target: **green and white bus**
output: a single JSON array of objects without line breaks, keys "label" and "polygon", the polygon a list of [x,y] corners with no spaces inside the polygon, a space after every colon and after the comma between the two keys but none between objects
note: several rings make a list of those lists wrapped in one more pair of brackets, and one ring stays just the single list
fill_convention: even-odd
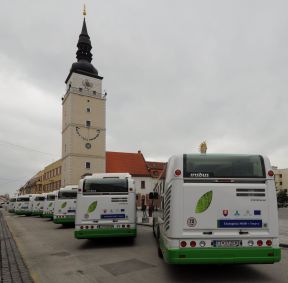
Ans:
[{"label": "green and white bus", "polygon": [[272,263],[280,261],[281,253],[279,246],[278,229],[278,216],[274,175],[267,157],[259,155],[213,154],[184,154],[169,158],[164,184],[160,182],[154,191],[154,198],[160,197],[161,201],[160,209],[153,211],[153,228],[158,244],[158,253],[167,263],[178,264],[215,264],[238,263]]},{"label": "green and white bus", "polygon": [[87,176],[83,179],[80,180],[77,197],[77,206],[75,228],[75,238],[82,239],[108,237],[129,237],[134,238],[137,232],[136,225],[136,197],[134,181],[129,173],[104,173],[102,174],[94,174],[91,176]]},{"label": "green and white bus", "polygon": [[29,195],[19,195],[17,199],[17,206],[15,208],[15,214],[20,215],[28,215],[29,204],[31,196]]},{"label": "green and white bus", "polygon": [[31,208],[32,210],[31,215],[36,216],[42,216],[43,212],[44,204],[46,198],[46,194],[36,194],[38,195],[34,195],[33,199],[31,199]]},{"label": "green and white bus", "polygon": [[47,193],[46,198],[44,204],[42,217],[47,218],[53,219],[54,209],[55,202],[56,196],[58,193],[58,191],[55,191]]},{"label": "green and white bus", "polygon": [[14,213],[15,211],[15,207],[17,199],[17,197],[13,197],[9,199],[8,210],[9,213]]},{"label": "green and white bus", "polygon": [[56,224],[68,225],[72,225],[75,223],[76,205],[77,192],[78,186],[76,185],[70,185],[63,188],[62,188],[58,191],[58,195],[56,198],[54,208],[53,222]]}]

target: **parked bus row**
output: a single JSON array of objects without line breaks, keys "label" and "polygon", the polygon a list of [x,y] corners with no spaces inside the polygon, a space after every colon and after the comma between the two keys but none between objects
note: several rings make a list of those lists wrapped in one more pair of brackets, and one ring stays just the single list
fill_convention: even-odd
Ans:
[{"label": "parked bus row", "polygon": [[44,194],[24,195],[10,199],[8,211],[17,215],[36,216],[47,218],[51,218],[55,224],[70,225],[75,225],[75,230],[74,234],[76,238],[81,239],[104,237],[135,237],[137,233],[136,220],[136,195],[134,181],[129,173],[112,173],[110,174],[95,174],[81,179],[78,186],[74,185],[68,186],[59,190]]},{"label": "parked bus row", "polygon": [[[167,263],[178,264],[220,264],[243,263],[273,263],[281,260],[281,251],[279,247],[278,222],[278,215],[274,175],[268,158],[260,155],[212,154],[185,154],[170,157],[167,165],[165,181],[160,179],[153,192],[150,196],[154,203],[161,203],[153,212],[153,233],[157,241],[158,253]],[[134,184],[133,180],[129,174],[95,174],[81,179],[78,188],[64,188],[55,194],[53,217],[53,222],[65,224],[69,217],[63,218],[63,214],[75,213],[75,229],[74,234],[77,239],[89,238],[123,236],[136,236],[136,201]],[[52,212],[45,208],[53,198],[53,193],[45,196],[34,196],[32,209],[28,210],[30,215],[39,215],[43,206],[43,214],[51,217]],[[18,200],[11,199],[11,210],[22,213],[30,206],[29,197],[21,196],[22,205],[18,206]],[[68,203],[69,199],[74,199],[76,208],[73,201]],[[37,204],[42,201],[42,205]]]}]

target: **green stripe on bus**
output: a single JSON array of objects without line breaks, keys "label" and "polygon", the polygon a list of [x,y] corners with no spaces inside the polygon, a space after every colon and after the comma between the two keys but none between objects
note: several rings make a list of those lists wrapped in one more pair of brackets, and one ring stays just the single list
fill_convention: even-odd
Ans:
[{"label": "green stripe on bus", "polygon": [[58,218],[54,216],[53,221],[56,224],[74,224],[75,222],[75,216],[66,216],[62,218]]},{"label": "green stripe on bus", "polygon": [[279,262],[281,258],[281,249],[279,248],[266,247],[256,248],[258,247],[252,248],[200,248],[166,249],[165,247],[161,247],[165,261],[172,264],[221,264],[246,263],[244,264],[270,263]]},{"label": "green stripe on bus", "polygon": [[44,213],[43,212],[37,211],[33,211],[31,215],[34,216],[40,216]]},{"label": "green stripe on bus", "polygon": [[130,229],[128,228],[114,228],[110,229],[94,229],[76,230],[74,233],[75,238],[80,239],[98,238],[107,237],[135,237],[137,234],[137,229],[135,228]]}]

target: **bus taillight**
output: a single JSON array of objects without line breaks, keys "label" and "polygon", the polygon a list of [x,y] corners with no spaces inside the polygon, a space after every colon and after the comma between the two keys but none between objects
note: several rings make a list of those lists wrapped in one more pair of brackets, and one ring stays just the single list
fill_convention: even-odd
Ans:
[{"label": "bus taillight", "polygon": [[186,241],[182,241],[181,240],[180,245],[182,248],[186,247],[187,244]]},{"label": "bus taillight", "polygon": [[190,245],[193,249],[196,245],[196,242],[195,241],[192,241],[191,240]]},{"label": "bus taillight", "polygon": [[263,241],[262,240],[259,240],[258,239],[257,244],[260,248],[263,244]]},{"label": "bus taillight", "polygon": [[267,246],[271,246],[272,245],[272,241],[271,240],[267,240],[266,243]]},{"label": "bus taillight", "polygon": [[177,177],[181,175],[181,173],[182,173],[180,169],[176,169],[174,173],[176,175],[174,176],[178,176]]},{"label": "bus taillight", "polygon": [[271,170],[268,171],[268,176],[273,177],[274,176],[274,172]]}]

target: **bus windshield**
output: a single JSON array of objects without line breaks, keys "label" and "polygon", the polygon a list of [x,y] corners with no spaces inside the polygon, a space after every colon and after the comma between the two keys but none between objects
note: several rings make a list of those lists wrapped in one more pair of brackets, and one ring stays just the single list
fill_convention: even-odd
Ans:
[{"label": "bus windshield", "polygon": [[115,193],[127,193],[128,191],[128,180],[126,179],[112,178],[106,178],[102,179],[86,179],[84,182],[83,190],[83,194],[96,194]]},{"label": "bus windshield", "polygon": [[47,195],[47,199],[48,201],[52,201],[55,200],[55,195]]},{"label": "bus windshield", "polygon": [[261,156],[257,155],[225,155],[185,154],[183,157],[183,164],[184,178],[265,178],[264,160]]},{"label": "bus windshield", "polygon": [[76,199],[77,197],[77,192],[76,190],[74,191],[59,191],[58,198],[61,199]]}]

